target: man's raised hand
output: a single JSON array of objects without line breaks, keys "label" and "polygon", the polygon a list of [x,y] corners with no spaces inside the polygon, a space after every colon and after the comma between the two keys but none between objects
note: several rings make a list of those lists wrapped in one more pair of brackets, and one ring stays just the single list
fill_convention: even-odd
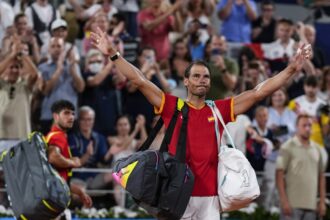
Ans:
[{"label": "man's raised hand", "polygon": [[91,32],[92,45],[96,47],[98,49],[105,55],[107,56],[115,53],[116,52],[112,45],[112,43],[109,39],[107,33],[102,31],[98,26],[96,32]]}]

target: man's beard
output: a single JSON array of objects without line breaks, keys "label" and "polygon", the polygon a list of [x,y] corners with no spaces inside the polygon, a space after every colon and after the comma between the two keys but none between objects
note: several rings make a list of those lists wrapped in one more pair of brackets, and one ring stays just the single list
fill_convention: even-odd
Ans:
[{"label": "man's beard", "polygon": [[66,131],[70,130],[73,126],[66,126],[61,123],[58,123],[58,127],[59,126],[61,130]]}]

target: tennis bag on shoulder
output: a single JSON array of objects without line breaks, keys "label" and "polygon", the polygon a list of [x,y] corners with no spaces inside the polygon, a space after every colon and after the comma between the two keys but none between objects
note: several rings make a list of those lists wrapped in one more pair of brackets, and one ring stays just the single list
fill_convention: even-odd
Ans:
[{"label": "tennis bag on shoulder", "polygon": [[7,191],[12,207],[14,213],[17,219],[28,220],[49,220],[55,218],[66,209],[70,202],[70,191],[68,186],[48,162],[46,151],[47,149],[47,145],[41,133],[32,133],[27,140],[21,142],[9,150],[2,153],[0,160],[2,163],[5,179]]},{"label": "tennis bag on shoulder", "polygon": [[[144,208],[151,214],[158,218],[175,220],[181,218],[184,213],[190,198],[193,189],[194,181],[194,175],[188,166],[185,162],[186,156],[186,137],[188,118],[188,108],[182,99],[178,99],[176,109],[168,127],[159,151],[147,150],[163,125],[162,119],[159,120],[138,152],[126,158],[121,159],[117,161],[113,169],[113,177],[126,191],[130,193],[138,205]],[[182,111],[183,121],[177,146],[176,155],[173,156],[168,153],[168,146],[172,137],[178,116]]]}]

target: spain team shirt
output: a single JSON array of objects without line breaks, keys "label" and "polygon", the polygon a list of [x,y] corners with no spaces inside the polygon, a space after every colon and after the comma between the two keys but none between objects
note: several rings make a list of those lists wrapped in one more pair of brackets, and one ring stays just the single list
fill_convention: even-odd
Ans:
[{"label": "spain team shirt", "polygon": [[[47,142],[49,146],[52,145],[58,147],[60,150],[61,155],[70,160],[71,156],[70,150],[67,138],[67,134],[55,125],[53,125],[50,132],[47,134],[46,139]],[[56,169],[61,177],[66,181],[70,180],[69,179],[69,174],[71,171],[71,169],[66,168],[60,169],[56,168]]]},{"label": "spain team shirt", "polygon": [[[205,104],[200,110],[188,103],[189,109],[186,148],[186,161],[191,169],[195,176],[195,181],[192,196],[217,196],[217,177],[218,155],[218,150],[215,131],[215,121],[211,109]],[[163,94],[162,103],[159,109],[155,109],[156,113],[161,115],[162,118],[166,127],[168,127],[176,106],[177,98],[167,94]],[[234,121],[233,102],[233,98],[222,100],[216,100],[215,103],[221,113],[225,123]],[[176,149],[176,145],[178,141],[179,133],[182,123],[182,115],[180,113],[169,148],[170,155],[175,155]],[[218,122],[221,136],[223,132],[223,127]]]}]

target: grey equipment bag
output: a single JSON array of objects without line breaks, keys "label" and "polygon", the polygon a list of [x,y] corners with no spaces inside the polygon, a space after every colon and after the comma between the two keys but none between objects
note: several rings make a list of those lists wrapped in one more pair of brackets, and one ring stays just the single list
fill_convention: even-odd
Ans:
[{"label": "grey equipment bag", "polygon": [[71,200],[70,190],[66,182],[61,178],[57,172],[49,163],[47,157],[47,144],[41,133],[32,133],[27,140],[21,142],[7,151],[2,152],[0,159],[3,168],[8,196],[11,203],[14,214],[17,219],[28,220],[49,220],[55,218],[67,208]]}]

